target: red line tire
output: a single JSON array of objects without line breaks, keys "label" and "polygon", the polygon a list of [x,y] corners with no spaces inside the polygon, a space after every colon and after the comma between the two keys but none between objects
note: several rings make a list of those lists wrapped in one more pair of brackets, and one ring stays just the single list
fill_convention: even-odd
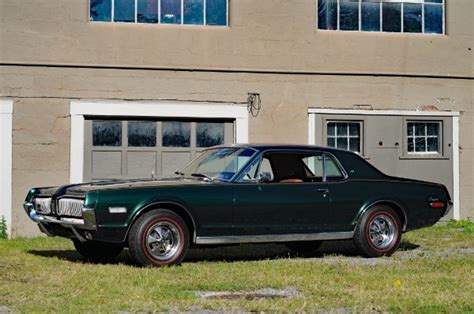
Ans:
[{"label": "red line tire", "polygon": [[185,256],[189,246],[189,231],[187,225],[181,217],[172,211],[164,209],[155,209],[139,217],[132,226],[128,238],[128,244],[131,255],[137,264],[141,266],[166,266],[178,264],[182,261]]},{"label": "red line tire", "polygon": [[365,212],[361,217],[356,227],[354,237],[354,243],[361,254],[367,257],[391,256],[398,247],[400,243],[402,231],[400,219],[395,211],[388,206],[382,205],[376,205]]}]

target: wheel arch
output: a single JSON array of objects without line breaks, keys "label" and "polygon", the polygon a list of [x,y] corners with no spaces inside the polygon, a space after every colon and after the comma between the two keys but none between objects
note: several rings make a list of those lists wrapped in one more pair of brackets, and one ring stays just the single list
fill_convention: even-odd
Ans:
[{"label": "wheel arch", "polygon": [[191,243],[195,243],[196,237],[196,224],[194,219],[188,209],[183,205],[179,203],[171,201],[157,201],[146,205],[139,209],[134,215],[129,224],[123,241],[126,242],[131,228],[138,218],[148,212],[155,209],[166,209],[171,211],[179,215],[185,222],[189,230],[190,236],[192,234]]},{"label": "wheel arch", "polygon": [[407,225],[407,216],[405,208],[398,202],[393,200],[386,199],[383,199],[379,200],[373,201],[362,207],[354,221],[354,225],[358,223],[361,217],[371,208],[377,205],[385,205],[393,209],[396,213],[400,219],[402,224],[402,229],[403,233],[406,229]]}]

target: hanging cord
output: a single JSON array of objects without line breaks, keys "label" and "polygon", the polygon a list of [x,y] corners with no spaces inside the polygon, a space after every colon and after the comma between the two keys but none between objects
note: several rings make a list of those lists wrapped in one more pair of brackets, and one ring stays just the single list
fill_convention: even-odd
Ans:
[{"label": "hanging cord", "polygon": [[260,94],[256,93],[248,93],[247,103],[247,107],[249,112],[253,117],[257,117],[260,111],[261,107],[261,101]]}]

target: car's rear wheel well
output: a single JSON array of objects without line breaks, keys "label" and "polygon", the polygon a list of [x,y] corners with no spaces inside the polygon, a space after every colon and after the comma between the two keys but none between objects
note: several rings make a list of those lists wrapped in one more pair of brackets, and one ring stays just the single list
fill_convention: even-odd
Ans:
[{"label": "car's rear wheel well", "polygon": [[381,201],[383,202],[378,202],[374,204],[370,205],[368,209],[372,208],[372,207],[380,205],[384,205],[389,207],[394,210],[400,220],[402,228],[402,231],[404,231],[406,227],[407,219],[405,212],[400,205],[394,202],[388,201]]},{"label": "car's rear wheel well", "polygon": [[[185,222],[189,232],[190,238],[190,244],[194,243],[195,225],[193,220],[188,211],[182,206],[175,203],[167,202],[162,202],[150,205],[149,205],[140,211],[134,218],[132,222],[129,227],[129,231],[134,222],[140,217],[146,213],[156,209],[166,209],[171,211],[175,213],[181,217]],[[124,240],[127,241],[128,236],[127,232],[127,238]]]}]

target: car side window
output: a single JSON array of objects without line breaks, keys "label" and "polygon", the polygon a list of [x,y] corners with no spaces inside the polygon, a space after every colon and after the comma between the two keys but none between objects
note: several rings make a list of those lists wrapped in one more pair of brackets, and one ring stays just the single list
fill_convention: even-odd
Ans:
[{"label": "car side window", "polygon": [[306,167],[305,171],[307,177],[316,179],[314,180],[317,181],[322,181],[323,175],[323,160],[321,155],[315,155],[311,156],[305,157],[302,160]]},{"label": "car side window", "polygon": [[256,181],[258,178],[258,174],[263,172],[267,172],[271,174],[271,177],[273,177],[273,171],[270,162],[267,157],[263,157],[260,162],[255,162],[250,168],[247,172],[242,178],[241,181],[245,182]]},{"label": "car side window", "polygon": [[325,159],[325,163],[326,169],[325,167],[326,175],[326,181],[330,182],[333,181],[338,181],[344,179],[344,175],[335,161],[331,156],[325,155],[326,161]]}]

